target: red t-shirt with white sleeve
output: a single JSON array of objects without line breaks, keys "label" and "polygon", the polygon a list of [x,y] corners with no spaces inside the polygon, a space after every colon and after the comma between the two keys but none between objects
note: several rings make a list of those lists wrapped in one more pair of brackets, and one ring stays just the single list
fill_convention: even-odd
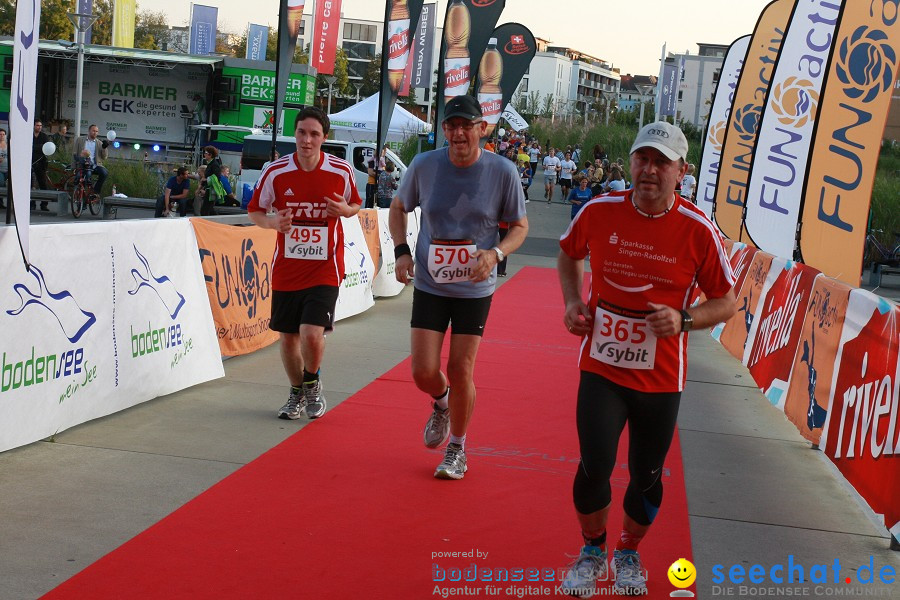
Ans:
[{"label": "red t-shirt with white sleeve", "polygon": [[278,232],[272,278],[272,289],[280,291],[297,291],[320,285],[340,286],[345,274],[343,229],[340,217],[328,217],[326,199],[334,199],[331,194],[338,193],[350,204],[362,204],[354,183],[353,167],[346,161],[326,153],[322,153],[317,167],[311,171],[304,171],[298,163],[296,152],[273,161],[263,172],[255,188],[247,210],[266,213],[287,208],[293,210],[291,231],[287,234]]},{"label": "red t-shirt with white sleeve", "polygon": [[591,281],[588,305],[594,320],[592,333],[582,340],[579,365],[581,369],[599,374],[620,385],[643,392],[677,392],[683,390],[687,368],[687,333],[661,338],[654,337],[644,319],[652,311],[647,302],[669,306],[678,310],[687,309],[696,285],[710,298],[722,297],[732,288],[734,277],[720,234],[704,214],[690,202],[674,194],[670,211],[653,218],[641,214],[631,202],[632,189],[596,197],[584,205],[560,239],[561,250],[577,261],[590,255]]}]

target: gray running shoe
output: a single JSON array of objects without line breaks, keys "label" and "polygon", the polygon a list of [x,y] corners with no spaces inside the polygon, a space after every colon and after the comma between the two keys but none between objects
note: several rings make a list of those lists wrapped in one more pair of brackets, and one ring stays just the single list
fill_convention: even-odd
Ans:
[{"label": "gray running shoe", "polygon": [[462,479],[467,469],[467,464],[465,452],[460,444],[451,443],[446,446],[444,459],[437,468],[435,472],[434,477],[441,479],[452,479],[457,480]]},{"label": "gray running shoe", "polygon": [[607,562],[607,555],[605,551],[595,554],[598,548],[590,546],[584,546],[580,554],[572,564],[568,570],[561,586],[562,591],[566,594],[583,598],[591,598],[595,593],[595,584],[597,580],[606,580],[608,567]]},{"label": "gray running shoe", "polygon": [[646,576],[641,564],[640,558],[637,551],[627,550],[621,551],[615,549],[613,559],[613,564],[615,575],[615,582],[613,588],[616,594],[621,595],[637,596],[639,595],[647,595]]},{"label": "gray running shoe", "polygon": [[321,417],[326,412],[326,400],[321,389],[321,378],[313,383],[302,383],[302,391],[305,401],[305,406],[307,417],[313,419]]},{"label": "gray running shoe", "polygon": [[293,389],[290,393],[288,401],[281,408],[278,413],[278,418],[294,420],[298,419],[301,415],[302,410],[306,407],[306,400],[301,389],[294,393]]},{"label": "gray running shoe", "polygon": [[424,445],[429,448],[436,448],[442,445],[448,438],[450,434],[450,412],[449,408],[441,410],[435,402],[433,405],[433,412],[426,423],[424,431]]}]

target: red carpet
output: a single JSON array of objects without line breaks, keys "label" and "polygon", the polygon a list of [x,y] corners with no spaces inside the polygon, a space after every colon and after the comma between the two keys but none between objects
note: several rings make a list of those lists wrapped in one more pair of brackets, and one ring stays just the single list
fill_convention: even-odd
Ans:
[{"label": "red carpet", "polygon": [[[436,480],[431,476],[442,454],[422,447],[421,431],[430,408],[424,396],[414,388],[406,360],[329,413],[47,594],[46,599],[317,599],[412,599],[441,597],[441,589],[481,597],[555,597],[558,581],[544,581],[548,569],[557,573],[579,549],[581,541],[571,501],[571,485],[578,458],[574,411],[577,382],[576,341],[561,324],[562,304],[555,270],[526,268],[497,292],[479,356],[477,372],[478,402],[468,436],[469,471],[463,481]],[[677,437],[667,461],[665,504],[641,549],[649,575],[650,597],[666,598],[673,589],[664,573],[677,557],[692,558],[680,452]],[[614,504],[609,536],[617,540],[622,517],[620,505],[628,474],[621,447],[620,468],[614,476]],[[520,569],[521,581],[485,582],[486,570],[507,569],[513,578]],[[444,554],[474,552],[474,557]]]}]

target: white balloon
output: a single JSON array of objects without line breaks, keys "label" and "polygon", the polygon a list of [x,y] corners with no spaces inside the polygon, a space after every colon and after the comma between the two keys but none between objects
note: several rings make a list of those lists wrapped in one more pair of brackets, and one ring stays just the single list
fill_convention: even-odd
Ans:
[{"label": "white balloon", "polygon": [[42,147],[42,151],[45,156],[53,155],[56,151],[56,146],[54,142],[48,140]]},{"label": "white balloon", "polygon": [[116,132],[113,130],[109,130],[106,136],[108,141],[114,141],[116,138]]},{"label": "white balloon", "polygon": [[499,137],[503,137],[506,133],[506,131],[504,128],[500,128],[498,131],[498,133]]}]

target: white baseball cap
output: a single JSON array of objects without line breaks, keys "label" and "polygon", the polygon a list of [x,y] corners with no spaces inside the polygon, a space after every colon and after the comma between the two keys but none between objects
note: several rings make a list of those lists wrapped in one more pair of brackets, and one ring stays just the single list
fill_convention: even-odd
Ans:
[{"label": "white baseball cap", "polygon": [[681,129],[676,126],[664,121],[659,121],[645,126],[640,130],[629,152],[633,153],[640,148],[650,147],[659,151],[672,161],[679,159],[686,160],[688,149],[688,143]]}]

